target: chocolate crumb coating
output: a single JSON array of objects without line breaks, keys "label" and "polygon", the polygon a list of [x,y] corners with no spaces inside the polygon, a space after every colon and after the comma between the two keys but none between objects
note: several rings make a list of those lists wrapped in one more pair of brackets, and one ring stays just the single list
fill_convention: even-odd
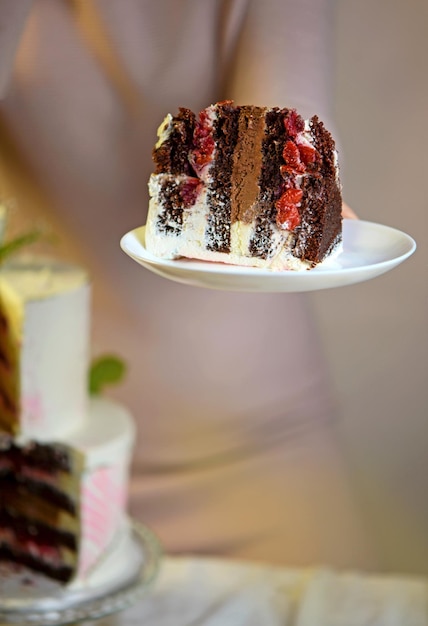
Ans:
[{"label": "chocolate crumb coating", "polygon": [[161,183],[161,191],[163,199],[163,209],[162,213],[159,217],[158,227],[160,232],[173,235],[177,234],[181,231],[183,223],[183,201],[180,192],[180,185],[175,181],[168,179]]},{"label": "chocolate crumb coating", "polygon": [[207,197],[210,208],[206,232],[207,242],[207,248],[212,251],[226,253],[230,252],[231,198],[232,182],[233,157],[238,135],[239,109],[228,103],[218,108],[218,116],[214,126],[214,139],[216,147],[215,158],[211,174],[213,182],[209,185]]},{"label": "chocolate crumb coating", "polygon": [[251,256],[267,259],[273,252],[272,234],[276,213],[275,201],[279,198],[283,182],[278,163],[282,163],[282,152],[285,141],[286,132],[283,121],[284,116],[288,109],[282,110],[276,108],[266,111],[265,122],[265,135],[262,144],[262,165],[259,183],[260,191],[258,213],[255,224],[255,231],[250,241],[249,248]]},{"label": "chocolate crumb coating", "polygon": [[195,114],[187,108],[180,108],[178,115],[172,118],[171,129],[168,138],[164,141],[160,147],[153,150],[153,158],[156,168],[154,173],[170,173],[175,175],[184,174],[194,176],[194,173],[189,162],[188,156],[192,146],[195,123]]},{"label": "chocolate crumb coating", "polygon": [[342,202],[340,190],[337,179],[337,172],[334,157],[335,144],[332,137],[318,117],[314,116],[310,122],[310,128],[316,150],[321,156],[319,175],[306,177],[303,182],[305,206],[301,216],[301,224],[296,231],[296,240],[293,253],[296,257],[304,259],[316,264],[323,260],[341,240],[341,229],[342,221],[341,212]]}]

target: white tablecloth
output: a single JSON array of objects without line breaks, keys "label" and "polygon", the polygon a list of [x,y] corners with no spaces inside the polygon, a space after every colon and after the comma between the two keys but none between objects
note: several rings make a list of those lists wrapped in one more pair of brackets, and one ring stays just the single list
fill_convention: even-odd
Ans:
[{"label": "white tablecloth", "polygon": [[370,575],[357,573],[340,573],[327,569],[285,569],[216,559],[164,557],[157,580],[136,605],[115,616],[98,622],[99,626],[297,626],[428,626],[428,581],[415,578]]}]

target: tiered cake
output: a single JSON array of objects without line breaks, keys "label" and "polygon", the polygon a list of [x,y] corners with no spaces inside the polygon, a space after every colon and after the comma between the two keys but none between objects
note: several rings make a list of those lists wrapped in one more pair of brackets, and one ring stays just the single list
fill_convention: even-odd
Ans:
[{"label": "tiered cake", "polygon": [[90,286],[86,275],[81,269],[51,261],[19,260],[0,266],[0,586],[25,572],[26,581],[56,581],[62,585],[82,583],[123,534],[127,532],[126,499],[130,460],[134,439],[134,422],[125,409],[105,399],[88,397],[88,355],[90,324]]}]

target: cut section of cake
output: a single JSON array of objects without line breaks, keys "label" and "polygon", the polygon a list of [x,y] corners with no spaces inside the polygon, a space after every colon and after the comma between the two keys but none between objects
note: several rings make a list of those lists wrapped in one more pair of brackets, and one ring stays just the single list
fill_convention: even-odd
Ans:
[{"label": "cut section of cake", "polygon": [[78,559],[80,528],[79,512],[80,506],[80,497],[79,490],[83,466],[83,456],[68,446],[56,444],[40,444],[34,441],[23,444],[16,443],[11,437],[0,436],[0,491],[2,495],[0,503],[0,563],[5,561],[23,566],[62,582],[67,582],[72,578]]},{"label": "cut section of cake", "polygon": [[316,115],[306,122],[294,109],[267,108],[254,106],[237,106],[230,100],[210,106],[196,115],[190,110],[181,108],[176,116],[168,115],[158,129],[158,141],[153,152],[155,170],[149,181],[150,202],[145,234],[147,251],[161,258],[185,257],[233,264],[275,269],[311,269],[340,250],[342,238],[342,202],[336,150],[333,138]]},{"label": "cut section of cake", "polygon": [[[6,435],[0,437],[0,564],[25,567],[27,580],[32,580],[34,575],[41,575],[60,584],[75,583],[84,580],[126,528],[126,510],[129,469],[135,432],[133,419],[122,407],[104,399],[93,399],[89,405],[87,424],[63,441],[42,444],[33,440],[22,442]],[[10,567],[0,578],[0,596],[5,582],[9,584],[14,575],[21,576],[21,570]]]},{"label": "cut section of cake", "polygon": [[25,256],[1,265],[0,270],[0,599],[27,597],[30,584],[32,596],[43,596],[52,589],[81,588],[91,584],[91,576],[98,576],[104,562],[130,533],[130,524],[127,514],[127,490],[135,433],[134,420],[124,407],[104,398],[89,396],[90,288],[87,273],[81,268],[51,259]]}]

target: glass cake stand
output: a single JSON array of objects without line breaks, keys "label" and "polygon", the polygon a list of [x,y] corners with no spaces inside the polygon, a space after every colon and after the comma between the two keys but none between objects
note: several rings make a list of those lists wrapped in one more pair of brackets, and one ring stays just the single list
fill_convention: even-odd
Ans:
[{"label": "glass cake stand", "polygon": [[96,620],[125,609],[137,601],[155,578],[159,568],[161,556],[161,547],[156,537],[149,529],[135,521],[131,521],[130,533],[94,571],[91,575],[89,585],[75,589],[71,587],[66,590],[58,590],[44,597],[14,597],[8,593],[6,597],[0,597],[0,626],[8,626],[14,624],[38,626],[62,626]]}]

